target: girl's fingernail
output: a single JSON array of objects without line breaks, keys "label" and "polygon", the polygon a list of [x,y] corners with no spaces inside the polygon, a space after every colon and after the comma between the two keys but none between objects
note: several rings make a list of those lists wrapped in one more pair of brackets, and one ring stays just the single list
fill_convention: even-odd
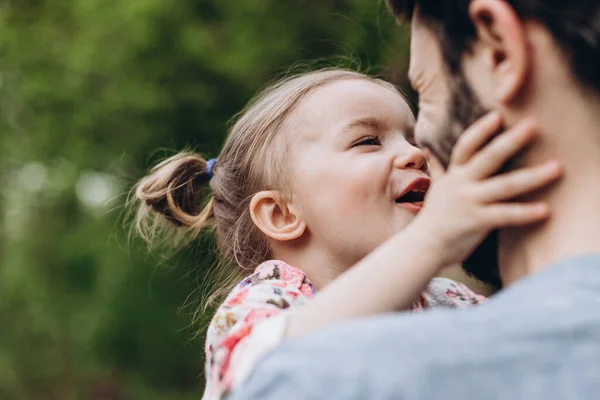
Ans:
[{"label": "girl's fingernail", "polygon": [[547,214],[549,210],[547,205],[545,204],[539,204],[535,206],[534,211],[537,215],[543,215]]},{"label": "girl's fingernail", "polygon": [[492,111],[488,114],[488,118],[491,119],[499,119],[501,116],[499,112],[500,111]]},{"label": "girl's fingernail", "polygon": [[546,168],[549,173],[557,173],[559,172],[561,168],[559,163],[556,161],[551,161],[547,164]]}]

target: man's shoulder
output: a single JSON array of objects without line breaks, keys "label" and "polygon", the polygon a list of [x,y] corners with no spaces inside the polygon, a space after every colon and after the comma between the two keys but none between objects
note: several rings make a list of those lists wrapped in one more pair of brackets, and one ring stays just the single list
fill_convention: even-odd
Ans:
[{"label": "man's shoulder", "polygon": [[[317,366],[325,358],[348,358],[355,367],[334,371],[335,375],[364,372],[369,369],[364,366],[377,364],[388,365],[396,370],[396,378],[412,376],[443,366],[449,367],[474,363],[481,363],[485,358],[494,359],[501,348],[506,349],[505,344],[511,343],[512,332],[518,331],[522,336],[528,329],[519,323],[507,324],[503,316],[503,307],[496,307],[491,304],[486,304],[477,308],[460,310],[452,309],[432,309],[422,313],[396,313],[365,318],[334,327],[314,335],[287,343],[269,357],[281,366],[293,359],[297,362],[298,368],[292,366],[291,370],[301,369],[313,360]],[[345,376],[349,379],[359,378],[355,377]]]},{"label": "man's shoulder", "polygon": [[[338,347],[345,348],[348,354],[355,352],[364,354],[380,352],[377,356],[380,360],[386,353],[395,357],[403,355],[411,360],[411,367],[416,367],[419,363],[425,365],[436,363],[440,360],[445,360],[451,363],[472,358],[494,357],[501,345],[505,348],[505,342],[510,343],[513,336],[535,335],[540,328],[539,322],[543,319],[549,321],[552,317],[542,309],[525,305],[518,311],[512,310],[508,304],[496,304],[492,301],[476,308],[460,310],[452,309],[433,309],[421,314],[398,313],[377,316],[351,322],[342,326],[334,327],[329,331],[297,343],[290,343],[290,347],[310,347],[322,341],[323,347],[331,346],[333,337],[339,337]],[[361,345],[352,350],[347,348],[348,344],[354,340]],[[529,313],[536,309],[536,318],[529,318],[525,315]]]},{"label": "man's shoulder", "polygon": [[503,308],[490,304],[474,310],[437,310],[419,315],[388,315],[370,318],[338,326],[321,333],[285,344],[264,359],[256,368],[236,399],[256,398],[269,399],[284,395],[288,398],[316,399],[321,398],[355,399],[374,398],[404,399],[421,398],[462,398],[468,396],[488,399],[493,392],[500,398],[511,398],[538,388],[537,379],[552,387],[554,383],[565,383],[564,390],[572,390],[580,384],[593,384],[600,371],[597,360],[600,356],[600,346],[596,344],[600,329],[600,323],[588,324],[574,319],[554,325],[555,330],[549,328],[557,318],[539,307],[537,315],[530,315],[530,321],[524,316],[538,307],[526,307],[513,313],[514,321],[508,320]]},{"label": "man's shoulder", "polygon": [[582,394],[600,391],[600,365],[597,361],[600,357],[600,319],[597,311],[600,305],[600,258],[596,256],[567,261],[550,270],[512,286],[479,308],[461,310],[430,310],[422,314],[397,313],[367,318],[333,327],[322,332],[286,343],[263,359],[234,399],[274,399],[281,395],[287,398],[336,398],[340,399],[389,398],[400,399],[445,397],[450,398],[489,398],[491,392],[497,398],[587,398]]}]

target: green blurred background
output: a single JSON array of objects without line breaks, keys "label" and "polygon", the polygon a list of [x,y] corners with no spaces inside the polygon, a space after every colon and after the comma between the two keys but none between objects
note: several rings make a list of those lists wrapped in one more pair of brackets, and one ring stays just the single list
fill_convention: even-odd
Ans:
[{"label": "green blurred background", "polygon": [[151,164],[187,145],[209,155],[217,155],[230,119],[258,89],[302,60],[313,66],[343,65],[375,72],[404,87],[408,54],[408,32],[396,27],[381,0],[0,0],[0,253],[0,399],[84,399],[107,400],[200,399],[203,387],[203,336],[194,337],[203,324],[190,324],[200,296],[210,289],[210,242],[204,241],[169,258],[149,253],[142,242],[128,238],[123,206],[129,189]]}]

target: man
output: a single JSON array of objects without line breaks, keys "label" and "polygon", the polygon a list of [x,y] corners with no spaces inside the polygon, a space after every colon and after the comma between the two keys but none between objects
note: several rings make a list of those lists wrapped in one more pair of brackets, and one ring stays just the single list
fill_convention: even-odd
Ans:
[{"label": "man", "polygon": [[352,322],[319,334],[288,343],[262,360],[243,386],[230,399],[467,399],[594,399],[600,397],[600,93],[600,2],[595,0],[387,0],[397,17],[412,19],[410,80],[420,97],[420,110],[415,133],[419,142],[447,164],[452,147],[466,127],[488,110],[500,112],[507,128],[530,117],[539,122],[539,139],[506,168],[536,164],[549,159],[558,159],[566,171],[560,183],[525,200],[543,199],[553,208],[551,220],[534,228],[499,231],[499,275],[505,289],[482,307],[464,312],[445,310],[416,315],[387,315]]}]

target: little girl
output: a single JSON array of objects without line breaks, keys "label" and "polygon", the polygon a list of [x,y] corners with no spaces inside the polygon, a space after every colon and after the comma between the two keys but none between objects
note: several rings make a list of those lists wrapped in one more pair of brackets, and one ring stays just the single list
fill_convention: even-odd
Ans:
[{"label": "little girl", "polygon": [[[379,313],[404,310],[418,311],[435,306],[465,308],[484,300],[459,283],[436,277],[443,267],[462,261],[492,229],[536,223],[549,216],[546,204],[507,203],[513,198],[555,182],[560,173],[556,163],[496,176],[503,164],[531,141],[535,133],[529,124],[495,136],[502,122],[496,114],[488,115],[464,133],[456,147],[450,167],[431,189],[426,156],[413,142],[414,118],[405,100],[391,84],[358,73],[342,70],[323,70],[283,80],[257,96],[240,115],[217,159],[207,161],[193,153],[182,153],[158,165],[138,184],[136,194],[139,201],[138,228],[157,228],[164,220],[195,238],[204,226],[214,225],[220,254],[228,265],[248,275],[231,292],[216,313],[207,332],[205,400],[222,398],[245,378],[259,357],[287,339],[304,335],[344,320]],[[422,206],[428,190],[427,207]],[[211,193],[205,207],[201,202]]]}]

